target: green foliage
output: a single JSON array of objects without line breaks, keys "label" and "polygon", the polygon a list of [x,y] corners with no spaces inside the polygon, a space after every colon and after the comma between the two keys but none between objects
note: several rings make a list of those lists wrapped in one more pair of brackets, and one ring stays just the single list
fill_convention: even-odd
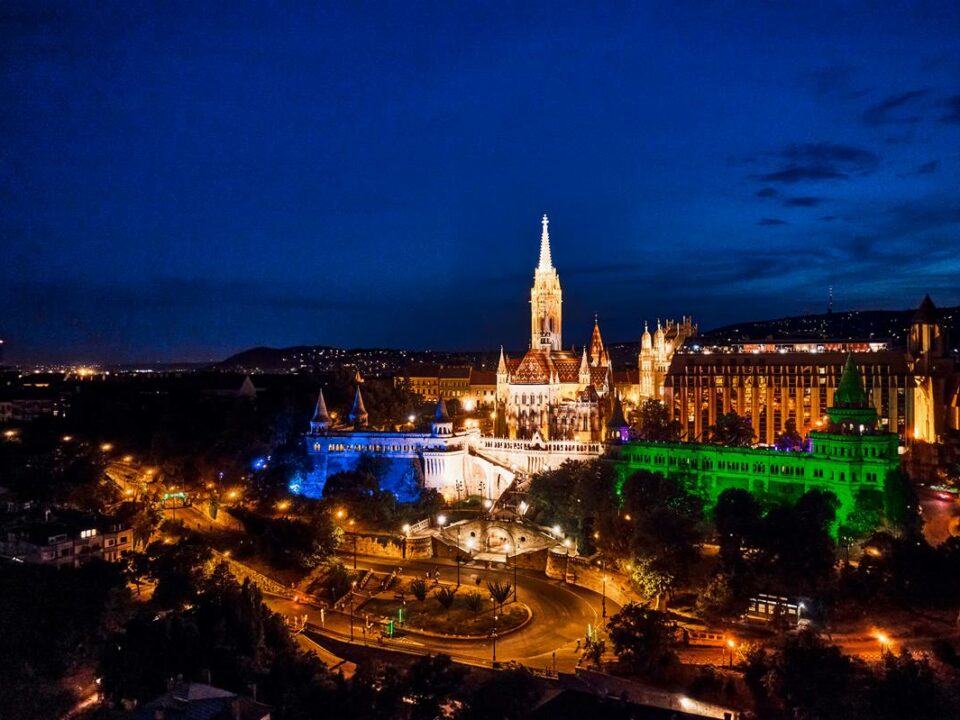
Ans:
[{"label": "green foliage", "polygon": [[487,581],[487,587],[490,595],[498,605],[502,608],[509,598],[512,590],[512,585],[508,582],[502,582],[498,580],[493,582]]},{"label": "green foliage", "polygon": [[689,568],[699,557],[699,546],[704,536],[702,501],[674,478],[667,478],[655,473],[640,471],[631,476],[623,487],[623,511],[631,517],[628,534],[631,551],[642,562],[644,558],[649,561],[651,568],[680,582],[685,579]]},{"label": "green foliage", "polygon": [[240,521],[254,542],[257,552],[273,566],[281,569],[291,567],[312,568],[331,555],[336,549],[343,532],[331,518],[329,513],[322,510],[314,513],[306,520],[273,517],[241,508],[231,508],[229,512]]},{"label": "green foliage", "polygon": [[416,579],[410,583],[409,587],[411,592],[417,600],[421,602],[425,601],[427,594],[427,586],[425,581],[421,579]]},{"label": "green foliage", "polygon": [[194,602],[197,598],[197,590],[209,570],[208,565],[212,557],[209,547],[195,539],[187,538],[173,544],[158,542],[151,543],[145,551],[147,572],[156,583],[152,601],[161,608],[174,608]]},{"label": "green foliage", "polygon": [[536,474],[533,478],[529,494],[529,502],[536,512],[539,521],[546,525],[559,525],[565,534],[576,538],[581,549],[588,551],[593,547],[593,534],[599,529],[602,537],[607,537],[606,528],[600,529],[599,525],[615,517],[619,506],[616,471],[611,463],[598,459],[584,462],[567,461],[558,468]]},{"label": "green foliage", "polygon": [[443,655],[432,655],[418,660],[408,669],[403,687],[404,692],[403,699],[411,705],[410,720],[431,720],[443,715],[442,708],[450,699],[458,696],[466,673],[464,669],[453,664],[449,656]]},{"label": "green foliage", "polygon": [[587,639],[584,645],[583,656],[587,661],[591,662],[596,669],[600,669],[602,664],[602,659],[606,649],[606,642],[602,639]]},{"label": "green foliage", "polygon": [[465,595],[465,602],[468,608],[475,613],[479,613],[483,607],[483,597],[479,592],[473,591]]},{"label": "green foliage", "polygon": [[713,509],[713,513],[720,551],[721,560],[726,568],[731,569],[738,568],[743,559],[744,548],[754,546],[759,538],[762,521],[761,507],[752,494],[742,489],[728,489],[721,493]]},{"label": "green foliage", "polygon": [[740,416],[734,411],[717,416],[716,424],[707,429],[710,443],[732,447],[747,447],[752,445],[754,441],[754,431],[749,417]]},{"label": "green foliage", "polygon": [[775,441],[775,447],[781,451],[803,451],[806,447],[806,443],[804,438],[797,429],[796,420],[790,417],[785,424],[784,431],[778,435]]},{"label": "green foliage", "polygon": [[354,581],[354,577],[342,562],[334,562],[330,564],[329,569],[324,580],[332,602],[336,602],[345,596],[350,590]]},{"label": "green foliage", "polygon": [[638,410],[639,420],[639,436],[642,440],[665,442],[678,442],[680,435],[680,425],[678,421],[670,421],[669,411],[665,404],[658,400],[650,399],[643,402]]},{"label": "green foliage", "polygon": [[695,608],[698,615],[709,623],[720,623],[735,620],[746,612],[749,602],[749,594],[746,590],[745,583],[737,582],[735,576],[723,571],[712,576],[708,583],[703,587],[697,597]]},{"label": "green foliage", "polygon": [[456,597],[456,588],[441,587],[434,595],[438,602],[444,610],[449,611]]},{"label": "green foliage", "polygon": [[499,672],[480,684],[469,696],[462,714],[463,720],[487,720],[494,717],[500,720],[520,720],[527,717],[536,705],[540,695],[536,678],[526,669],[520,668]]},{"label": "green foliage", "polygon": [[666,615],[636,603],[628,603],[616,614],[609,619],[607,626],[608,635],[618,660],[628,669],[641,674],[650,674],[671,664],[677,659],[671,647],[674,633],[667,621]]},{"label": "green foliage", "polygon": [[676,578],[655,560],[647,557],[637,557],[634,562],[631,574],[631,580],[639,592],[648,599],[656,600],[669,593],[673,590],[676,583]]}]

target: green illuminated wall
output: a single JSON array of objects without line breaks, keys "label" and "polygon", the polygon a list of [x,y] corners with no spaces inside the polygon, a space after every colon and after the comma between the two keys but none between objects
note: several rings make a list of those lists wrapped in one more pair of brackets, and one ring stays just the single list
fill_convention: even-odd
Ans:
[{"label": "green illuminated wall", "polygon": [[832,406],[828,411],[830,421],[827,432],[810,432],[811,452],[788,452],[765,448],[746,448],[690,443],[631,442],[620,447],[618,459],[619,491],[631,475],[639,470],[654,472],[686,482],[690,490],[702,496],[708,506],[712,506],[723,491],[732,488],[745,489],[760,499],[778,502],[792,502],[809,490],[831,491],[839,500],[837,527],[846,524],[858,532],[866,532],[873,527],[862,527],[871,513],[859,512],[873,507],[886,518],[903,517],[901,494],[890,491],[899,481],[898,435],[877,430],[877,412],[868,405],[856,365],[849,357]]}]

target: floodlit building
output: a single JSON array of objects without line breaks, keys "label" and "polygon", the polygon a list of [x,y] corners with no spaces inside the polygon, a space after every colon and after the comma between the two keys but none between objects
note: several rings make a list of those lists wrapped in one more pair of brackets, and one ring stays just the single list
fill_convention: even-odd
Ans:
[{"label": "floodlit building", "polygon": [[115,562],[132,549],[132,530],[127,522],[114,518],[75,511],[62,510],[56,512],[46,511],[43,518],[13,520],[0,528],[0,556],[24,562],[76,567],[93,559]]},{"label": "floodlit building", "polygon": [[841,378],[826,410],[826,423],[809,433],[810,451],[781,451],[765,448],[744,448],[694,443],[666,443],[639,441],[624,444],[619,451],[618,470],[622,482],[639,469],[686,481],[712,504],[725,489],[740,488],[760,497],[778,501],[794,501],[807,491],[817,489],[832,492],[840,502],[838,517],[841,523],[857,510],[874,511],[880,516],[898,514],[901,508],[889,507],[898,494],[885,492],[888,483],[899,482],[898,436],[880,425],[875,407],[871,407],[852,353],[845,363]]}]

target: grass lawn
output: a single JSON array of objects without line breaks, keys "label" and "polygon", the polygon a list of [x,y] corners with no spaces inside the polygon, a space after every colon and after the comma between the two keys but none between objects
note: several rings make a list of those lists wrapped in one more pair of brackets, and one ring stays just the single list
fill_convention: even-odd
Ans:
[{"label": "grass lawn", "polygon": [[[457,596],[449,611],[445,610],[433,595],[433,590],[422,603],[410,595],[406,601],[404,616],[404,626],[415,630],[419,629],[444,634],[487,636],[493,631],[494,616],[489,598],[485,597],[484,608],[479,612],[475,612],[467,606],[466,593],[461,591]],[[364,605],[360,612],[369,614],[374,617],[384,616],[396,619],[398,609],[403,606],[402,602],[393,598],[392,594],[375,597]],[[522,604],[507,602],[496,623],[498,633],[517,627],[527,618],[527,610]]]}]

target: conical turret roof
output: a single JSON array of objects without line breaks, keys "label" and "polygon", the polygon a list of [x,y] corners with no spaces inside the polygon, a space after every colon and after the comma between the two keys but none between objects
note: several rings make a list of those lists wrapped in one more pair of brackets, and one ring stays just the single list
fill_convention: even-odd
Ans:
[{"label": "conical turret roof", "polygon": [[613,411],[610,418],[606,424],[608,429],[619,429],[627,426],[620,397],[617,393],[615,396]]},{"label": "conical turret roof", "polygon": [[436,406],[434,418],[435,422],[450,422],[451,419],[449,415],[445,400],[441,394],[438,400],[437,406]]},{"label": "conical turret roof", "polygon": [[320,423],[329,424],[330,418],[325,403],[324,395],[321,388],[317,401],[314,414],[311,421],[313,423],[319,424]]},{"label": "conical turret roof", "polygon": [[353,404],[349,414],[350,421],[359,426],[366,425],[368,418],[368,413],[366,411],[359,384],[357,387]]},{"label": "conical turret roof", "polygon": [[839,384],[834,394],[834,405],[841,407],[867,407],[867,397],[862,382],[859,370],[853,359],[852,353],[848,355]]}]

